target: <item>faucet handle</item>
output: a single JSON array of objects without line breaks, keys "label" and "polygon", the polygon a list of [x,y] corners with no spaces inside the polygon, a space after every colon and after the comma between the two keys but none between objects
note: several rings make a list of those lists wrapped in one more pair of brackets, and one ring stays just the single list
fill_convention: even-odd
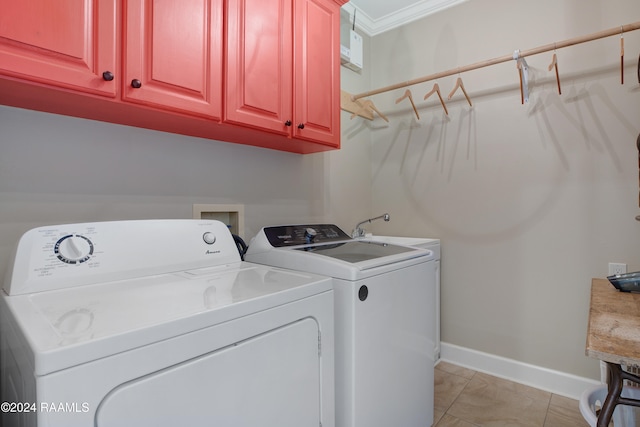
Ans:
[{"label": "faucet handle", "polygon": [[359,227],[358,227],[352,231],[352,238],[357,238],[366,236],[365,235],[365,230]]}]

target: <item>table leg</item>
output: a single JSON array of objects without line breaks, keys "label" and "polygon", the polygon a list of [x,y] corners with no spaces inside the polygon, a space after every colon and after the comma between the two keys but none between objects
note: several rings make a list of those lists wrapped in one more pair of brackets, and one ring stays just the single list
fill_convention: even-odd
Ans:
[{"label": "table leg", "polygon": [[597,427],[607,427],[613,415],[614,410],[619,402],[620,397],[623,387],[623,375],[621,365],[607,362],[609,373],[608,393],[597,420]]}]

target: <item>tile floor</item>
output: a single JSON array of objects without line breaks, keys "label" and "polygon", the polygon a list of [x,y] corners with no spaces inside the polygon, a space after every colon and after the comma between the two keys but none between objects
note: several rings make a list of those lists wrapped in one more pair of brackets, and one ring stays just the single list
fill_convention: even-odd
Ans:
[{"label": "tile floor", "polygon": [[462,427],[485,426],[498,427],[515,426],[548,427],[585,427],[589,426],[580,413],[578,401],[464,368],[440,361],[435,370],[435,400],[434,427]]}]

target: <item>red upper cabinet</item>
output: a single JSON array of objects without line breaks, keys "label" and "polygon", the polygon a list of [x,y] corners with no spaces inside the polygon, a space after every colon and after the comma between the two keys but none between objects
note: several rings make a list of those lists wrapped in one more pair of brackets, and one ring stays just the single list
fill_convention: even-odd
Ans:
[{"label": "red upper cabinet", "polygon": [[340,148],[339,101],[339,7],[345,0],[0,0],[0,104],[159,130],[298,153],[310,153]]},{"label": "red upper cabinet", "polygon": [[295,0],[294,5],[295,46],[294,53],[294,135],[298,138],[309,140],[337,147],[340,145],[340,70],[339,56],[340,38],[339,6],[331,0]]},{"label": "red upper cabinet", "polygon": [[292,0],[228,0],[227,27],[225,105],[225,121],[266,130],[286,135],[290,134],[292,119]]},{"label": "red upper cabinet", "polygon": [[225,121],[266,130],[296,138],[338,147],[340,133],[339,108],[339,5],[333,0],[229,0],[227,14],[227,63],[226,68]]},{"label": "red upper cabinet", "polygon": [[117,72],[116,51],[116,0],[66,0],[62,2],[47,0],[32,0],[26,1],[0,0],[0,75],[19,78],[40,83],[102,95],[115,96],[117,87],[115,77]]},{"label": "red upper cabinet", "polygon": [[124,0],[124,42],[122,92],[122,100],[140,103],[159,108],[191,113],[210,118],[220,119],[222,104],[222,51],[223,29],[223,0],[187,0],[173,1],[151,0]]}]

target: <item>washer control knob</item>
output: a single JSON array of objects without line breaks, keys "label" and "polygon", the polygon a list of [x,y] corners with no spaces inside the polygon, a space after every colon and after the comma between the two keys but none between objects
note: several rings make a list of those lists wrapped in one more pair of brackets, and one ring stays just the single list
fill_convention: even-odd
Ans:
[{"label": "washer control knob", "polygon": [[68,235],[63,237],[57,241],[54,247],[54,252],[60,261],[70,264],[79,264],[89,260],[94,250],[92,242],[87,238],[81,235]]},{"label": "washer control knob", "polygon": [[309,244],[313,243],[315,238],[317,234],[316,230],[315,230],[312,228],[306,228],[305,231],[304,235],[306,243]]},{"label": "washer control knob", "polygon": [[206,244],[211,245],[216,242],[216,236],[211,232],[207,232],[203,234],[203,239]]}]

